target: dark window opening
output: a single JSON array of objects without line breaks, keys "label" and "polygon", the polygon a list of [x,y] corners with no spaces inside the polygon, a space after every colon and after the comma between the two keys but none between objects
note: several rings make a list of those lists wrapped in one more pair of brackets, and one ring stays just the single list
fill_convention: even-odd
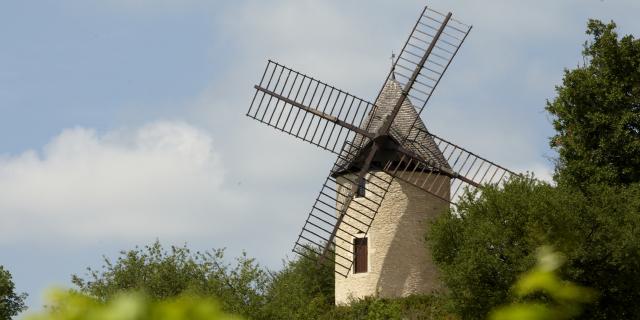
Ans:
[{"label": "dark window opening", "polygon": [[353,242],[354,262],[354,273],[366,273],[368,270],[368,249],[367,238],[354,238]]},{"label": "dark window opening", "polygon": [[366,180],[363,178],[359,181],[356,192],[356,197],[365,197],[366,187]]}]

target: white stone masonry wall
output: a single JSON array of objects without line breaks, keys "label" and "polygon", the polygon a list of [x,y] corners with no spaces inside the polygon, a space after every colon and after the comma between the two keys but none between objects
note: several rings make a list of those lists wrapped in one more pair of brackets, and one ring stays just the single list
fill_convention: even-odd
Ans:
[{"label": "white stone masonry wall", "polygon": [[[347,278],[336,274],[335,287],[335,304],[347,304],[350,299],[368,296],[391,297],[400,297],[418,293],[428,293],[441,288],[436,268],[432,261],[431,255],[424,239],[428,221],[445,211],[449,204],[408,183],[395,179],[384,199],[376,217],[368,233],[368,273],[353,274],[353,267]],[[338,232],[336,253],[348,256],[352,255],[339,247],[352,248],[352,238],[343,231]],[[358,231],[346,224],[356,226],[360,224],[347,217],[341,229],[354,234]],[[433,176],[438,184],[445,178],[444,186],[448,186],[448,178],[441,176]],[[349,215],[357,218],[360,214],[350,209]],[[345,184],[345,177],[338,177],[339,183]],[[371,194],[367,193],[367,197],[375,197]],[[349,190],[340,190],[346,194]],[[390,179],[388,175],[378,172],[383,175]]]}]

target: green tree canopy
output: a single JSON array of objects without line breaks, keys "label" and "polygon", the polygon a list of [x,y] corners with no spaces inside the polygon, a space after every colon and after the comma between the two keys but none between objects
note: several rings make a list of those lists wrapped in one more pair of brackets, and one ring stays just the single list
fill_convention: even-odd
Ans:
[{"label": "green tree canopy", "polygon": [[619,38],[615,31],[615,24],[589,20],[587,33],[591,38],[584,47],[585,64],[572,70],[566,70],[562,85],[557,87],[557,97],[547,104],[547,109],[554,117],[554,125],[557,131],[550,143],[559,153],[555,177],[558,187],[526,178],[515,179],[501,188],[489,187],[480,194],[469,194],[459,205],[456,212],[443,215],[436,220],[428,235],[436,262],[441,269],[443,279],[450,291],[450,300],[458,313],[466,319],[482,319],[490,309],[513,298],[509,290],[517,275],[533,266],[535,248],[548,243],[567,255],[567,263],[560,271],[563,278],[596,289],[601,295],[597,303],[590,306],[581,317],[585,319],[623,319],[640,318],[640,289],[640,278],[636,276],[640,267],[640,41],[630,36]]},{"label": "green tree canopy", "polygon": [[556,178],[562,183],[581,185],[585,182],[616,183],[640,182],[640,40],[630,35],[619,38],[616,32],[616,23],[605,24],[597,20],[589,20],[587,34],[593,38],[585,43],[583,54],[585,58],[585,64],[572,70],[566,70],[562,85],[557,87],[557,97],[547,104],[547,109],[554,117],[553,123],[557,132],[550,143],[559,153],[557,172]]},{"label": "green tree canopy", "polygon": [[233,267],[223,261],[223,250],[215,250],[211,252],[192,252],[185,246],[180,247],[172,246],[168,251],[157,241],[151,245],[122,252],[115,262],[104,256],[104,266],[99,270],[89,268],[86,278],[76,275],[72,275],[72,282],[84,293],[104,301],[108,300],[125,291],[143,291],[152,299],[161,300],[174,297],[186,293],[216,297],[222,304],[224,310],[251,318],[258,318],[263,304],[264,292],[268,279],[266,271],[245,255],[237,259]]},{"label": "green tree canopy", "polygon": [[[104,266],[99,270],[89,269],[85,278],[75,275],[71,279],[81,291],[81,296],[65,296],[78,303],[91,302],[84,295],[95,298],[99,302],[104,302],[109,306],[113,306],[112,301],[127,292],[142,292],[145,298],[144,305],[173,300],[184,295],[193,297],[206,296],[216,298],[224,311],[241,315],[248,319],[420,319],[441,319],[444,312],[437,297],[419,296],[395,299],[384,299],[370,298],[354,301],[352,305],[336,307],[334,303],[334,270],[331,264],[317,264],[315,259],[300,257],[285,262],[282,270],[272,273],[244,256],[238,259],[236,264],[232,266],[222,263],[223,253],[220,249],[209,253],[192,252],[185,246],[166,250],[156,241],[153,245],[122,252],[115,262],[104,257]],[[306,256],[315,256],[314,251],[308,251]],[[98,310],[108,310],[110,307],[99,307]],[[88,311],[95,309],[91,305]]]},{"label": "green tree canopy", "polygon": [[458,213],[447,213],[439,217],[432,226],[428,238],[431,244],[435,261],[441,270],[442,279],[450,290],[450,299],[456,311],[465,319],[484,319],[490,309],[511,299],[510,288],[518,275],[531,268],[535,261],[536,248],[548,244],[567,254],[567,263],[560,271],[564,278],[595,289],[601,294],[600,300],[585,312],[584,319],[627,319],[640,317],[640,306],[636,303],[640,298],[640,279],[637,275],[640,265],[640,185],[636,184],[627,187],[601,185],[585,194],[572,188],[558,187],[524,178],[513,180],[502,188],[488,187],[476,198],[471,195],[459,204]]},{"label": "green tree canopy", "polygon": [[[334,307],[334,270],[331,264],[318,264],[315,260],[302,257],[294,260],[287,261],[282,270],[275,274],[267,290],[265,310],[265,316],[270,319],[317,319]],[[307,250],[307,256],[318,256],[313,251]]]},{"label": "green tree canopy", "polygon": [[19,294],[15,292],[15,287],[10,272],[0,265],[0,320],[8,320],[22,311],[26,309],[25,300],[27,295],[24,293]]}]

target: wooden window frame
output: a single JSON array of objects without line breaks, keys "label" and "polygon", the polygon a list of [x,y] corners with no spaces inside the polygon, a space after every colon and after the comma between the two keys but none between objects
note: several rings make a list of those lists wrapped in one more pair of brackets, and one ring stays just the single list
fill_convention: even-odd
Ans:
[{"label": "wooden window frame", "polygon": [[369,272],[368,241],[368,237],[363,236],[361,237],[353,237],[353,274],[360,274]]}]

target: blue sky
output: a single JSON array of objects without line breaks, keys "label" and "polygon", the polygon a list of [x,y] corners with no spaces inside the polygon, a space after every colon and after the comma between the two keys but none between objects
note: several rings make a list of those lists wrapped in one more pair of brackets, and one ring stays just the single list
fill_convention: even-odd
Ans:
[{"label": "blue sky", "polygon": [[[374,98],[389,67],[389,55],[400,48],[425,1],[346,1],[276,0],[272,1],[138,0],[41,0],[0,2],[0,262],[12,272],[18,289],[30,293],[29,305],[40,306],[42,290],[54,284],[69,286],[71,273],[83,273],[86,266],[99,267],[102,254],[114,257],[119,250],[160,240],[166,244],[187,244],[196,249],[227,247],[230,258],[244,250],[270,268],[278,268],[289,251],[333,158],[329,154],[247,119],[244,114],[268,57],[367,99]],[[531,171],[548,180],[552,166],[548,138],[553,132],[543,105],[554,96],[554,86],[560,83],[563,69],[582,62],[580,52],[587,18],[617,21],[621,34],[640,32],[640,3],[634,0],[500,1],[437,1],[427,3],[440,11],[451,10],[456,18],[475,26],[422,117],[432,131],[516,171]]]}]

